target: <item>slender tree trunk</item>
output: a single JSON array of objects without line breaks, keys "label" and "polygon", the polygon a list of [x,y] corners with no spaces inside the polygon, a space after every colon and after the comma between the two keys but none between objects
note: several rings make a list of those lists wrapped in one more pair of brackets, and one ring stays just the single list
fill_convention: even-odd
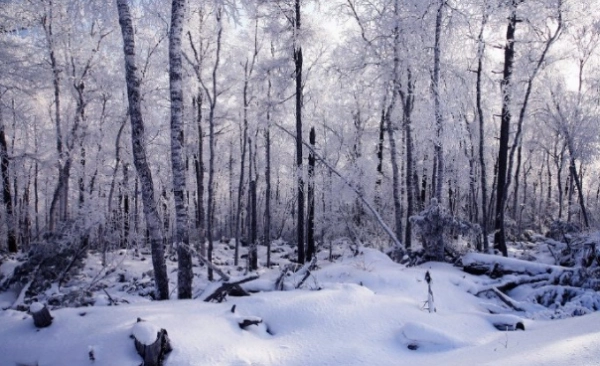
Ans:
[{"label": "slender tree trunk", "polygon": [[375,184],[375,205],[377,209],[381,209],[381,186],[383,178],[383,154],[385,134],[386,108],[385,103],[386,105],[385,97],[381,109],[381,114],[379,126],[379,132],[376,157],[377,155],[377,176]]},{"label": "slender tree trunk", "polygon": [[154,187],[146,153],[144,137],[144,124],[141,111],[140,83],[135,62],[135,51],[134,32],[129,8],[127,0],[116,0],[119,17],[119,22],[122,32],[124,46],[125,72],[129,105],[129,111],[132,130],[132,149],[135,165],[142,188],[142,197],[147,228],[151,245],[157,299],[162,300],[169,298],[168,282],[160,224],[154,193]]},{"label": "slender tree trunk", "polygon": [[56,190],[50,206],[48,227],[51,232],[55,229],[57,210],[62,214],[61,210],[59,210],[59,202],[62,201],[63,189],[61,185],[64,181],[63,174],[63,166],[61,162],[64,162],[63,140],[61,128],[60,97],[60,69],[57,61],[54,41],[53,28],[53,1],[49,1],[47,14],[42,19],[42,25],[43,25],[49,53],[51,67],[53,75],[54,107],[56,135],[56,143],[58,155],[58,181]]},{"label": "slender tree trunk", "polygon": [[302,81],[303,56],[302,48],[299,42],[299,35],[301,27],[301,0],[295,0],[294,43],[295,85],[296,93],[295,97],[296,137],[296,168],[297,202],[297,217],[296,232],[298,251],[298,263],[305,263],[304,220],[304,209],[305,204],[303,170],[302,121],[303,92]]},{"label": "slender tree trunk", "polygon": [[[432,86],[434,101],[434,109],[436,125],[436,131],[435,154],[437,164],[436,167],[435,195],[440,205],[442,204],[442,190],[444,178],[444,168],[443,145],[443,121],[441,109],[440,92],[440,40],[441,36],[443,11],[447,0],[439,0],[439,4],[436,15],[435,35],[434,54],[434,64]],[[443,260],[443,258],[438,258],[439,260]]]},{"label": "slender tree trunk", "polygon": [[[400,94],[400,48],[399,11],[399,0],[395,0],[394,5],[395,25],[393,31],[394,37],[393,82],[392,98],[386,114],[386,124],[390,148],[390,155],[392,167],[392,193],[394,209],[394,223],[395,235],[398,240],[401,240],[403,236],[402,221],[402,209],[400,193],[400,180],[399,165],[397,159],[397,153],[396,140],[394,136],[395,129],[395,125],[392,121],[392,112],[394,111],[397,99]],[[400,248],[396,248],[398,251]]]},{"label": "slender tree trunk", "polygon": [[271,122],[271,88],[272,88],[270,71],[267,72],[268,78],[267,103],[265,137],[265,209],[264,234],[264,244],[267,249],[267,268],[270,268],[271,264],[271,138],[270,134]]},{"label": "slender tree trunk", "polygon": [[485,44],[483,36],[488,17],[486,10],[484,8],[484,14],[478,38],[478,63],[477,70],[476,93],[476,98],[477,112],[479,124],[479,162],[481,170],[480,174],[481,184],[481,199],[482,215],[481,224],[483,240],[483,252],[487,253],[489,250],[488,227],[488,208],[487,204],[488,200],[487,171],[485,157],[485,130],[484,115],[482,103],[482,95],[483,59],[485,51]]},{"label": "slender tree trunk", "polygon": [[13,203],[13,199],[10,184],[10,161],[8,155],[8,148],[6,138],[1,103],[0,106],[0,155],[1,171],[3,191],[3,199],[6,210],[7,239],[8,249],[9,252],[14,253],[18,252],[15,224],[16,224]]},{"label": "slender tree trunk", "polygon": [[[220,57],[222,33],[222,9],[218,8],[215,14],[218,29],[217,34],[215,56],[216,57],[212,72],[211,91],[203,84],[209,103],[209,171],[207,191],[207,236],[208,244],[207,259],[212,263],[213,249],[214,201],[214,181],[215,171],[214,162],[216,153],[215,138],[215,112],[218,100],[217,85],[217,74],[220,61]],[[213,270],[210,265],[208,268],[208,280],[213,281]]]},{"label": "slender tree trunk", "polygon": [[248,66],[248,62],[246,62],[245,69],[246,78],[244,83],[243,94],[244,109],[243,112],[243,124],[241,134],[241,149],[240,172],[238,190],[238,197],[237,202],[235,238],[236,244],[235,243],[234,263],[237,267],[239,260],[239,251],[241,231],[241,222],[242,205],[244,192],[244,188],[246,152],[248,144],[248,121],[247,117],[248,105],[248,98],[247,94],[248,88],[248,74],[247,70]]},{"label": "slender tree trunk", "polygon": [[205,222],[204,199],[204,170],[205,172],[203,153],[203,143],[202,120],[202,91],[198,90],[196,98],[194,99],[196,107],[196,120],[198,135],[198,146],[197,153],[195,156],[195,166],[197,190],[197,207],[196,226],[198,231],[200,252],[204,256],[206,255],[205,250]]},{"label": "slender tree trunk", "polygon": [[415,193],[413,180],[415,175],[413,152],[412,121],[412,113],[414,106],[414,82],[411,70],[407,68],[407,92],[405,97],[403,97],[403,123],[405,132],[406,146],[406,191],[407,209],[405,225],[406,227],[404,244],[406,249],[410,251],[412,244],[412,224],[410,217],[414,214],[415,210],[414,197]]},{"label": "slender tree trunk", "polygon": [[501,83],[502,93],[502,106],[498,162],[498,174],[496,191],[496,203],[495,226],[494,247],[498,250],[505,256],[507,256],[507,251],[504,220],[505,214],[506,192],[509,138],[511,115],[510,109],[511,101],[511,82],[515,53],[514,41],[517,22],[517,4],[516,0],[512,0],[510,13],[506,37],[506,45],[504,49],[504,62],[503,79]]},{"label": "slender tree trunk", "polygon": [[186,186],[186,176],[183,155],[184,140],[183,125],[183,100],[182,79],[183,75],[181,41],[185,11],[185,0],[172,0],[171,23],[169,38],[170,91],[171,107],[171,154],[173,185],[173,192],[176,213],[174,243],[177,249],[178,259],[178,299],[189,299],[192,295],[192,282],[193,278],[191,253],[189,245],[188,211],[186,206],[184,194]]},{"label": "slender tree trunk", "polygon": [[250,248],[248,256],[249,256],[249,270],[258,270],[257,235],[258,230],[257,219],[257,204],[256,179],[250,178],[251,179],[249,187],[250,215]]},{"label": "slender tree trunk", "polygon": [[128,248],[129,246],[130,217],[130,204],[129,191],[129,164],[123,164],[123,182],[122,187],[123,193],[123,218],[122,216],[123,224],[123,235],[121,243],[121,248]]},{"label": "slender tree trunk", "polygon": [[312,127],[309,136],[309,142],[312,148],[308,158],[308,186],[307,197],[308,201],[307,226],[307,245],[306,260],[310,262],[315,254],[316,256],[315,243],[315,181],[314,177],[315,171],[315,162],[316,160],[313,152],[315,148],[316,139],[314,126]]}]

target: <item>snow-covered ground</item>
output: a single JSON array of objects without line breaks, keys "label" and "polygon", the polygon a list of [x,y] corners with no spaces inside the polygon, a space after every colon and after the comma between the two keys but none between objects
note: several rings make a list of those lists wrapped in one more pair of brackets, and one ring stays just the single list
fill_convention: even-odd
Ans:
[{"label": "snow-covered ground", "polygon": [[[600,312],[579,317],[559,320],[541,320],[523,319],[513,314],[490,314],[491,301],[471,295],[487,278],[469,275],[448,264],[431,263],[409,268],[394,263],[386,255],[371,249],[362,249],[362,253],[355,257],[347,250],[334,264],[324,260],[326,253],[318,260],[319,267],[299,290],[292,289],[301,278],[288,277],[286,291],[271,291],[280,270],[260,270],[261,278],[244,286],[247,290],[263,290],[248,297],[229,297],[225,303],[204,303],[200,289],[206,287],[205,269],[197,266],[198,299],[152,302],[131,292],[132,284],[147,280],[151,262],[135,257],[129,252],[115,253],[109,276],[101,273],[98,256],[89,256],[82,274],[97,282],[106,281],[106,289],[95,293],[96,306],[52,310],[54,321],[49,328],[35,329],[30,314],[10,309],[0,310],[0,366],[17,365],[139,365],[142,361],[135,351],[132,333],[144,337],[160,328],[167,330],[173,348],[164,365],[484,365],[600,365]],[[424,279],[426,271],[430,271],[437,313],[426,310],[427,284]],[[492,324],[518,322],[525,324],[525,331],[499,331]],[[0,306],[5,308],[16,300],[16,293],[0,293]],[[264,323],[242,330],[238,324],[241,320],[261,318]],[[235,278],[244,275],[225,260],[224,265]],[[142,318],[147,324],[140,326],[136,318]],[[111,299],[120,305],[110,307]],[[170,271],[174,281],[177,273]],[[119,277],[125,281],[114,284]],[[15,266],[9,260],[5,266]],[[279,254],[286,254],[283,246]],[[236,305],[235,314],[230,311]]]}]

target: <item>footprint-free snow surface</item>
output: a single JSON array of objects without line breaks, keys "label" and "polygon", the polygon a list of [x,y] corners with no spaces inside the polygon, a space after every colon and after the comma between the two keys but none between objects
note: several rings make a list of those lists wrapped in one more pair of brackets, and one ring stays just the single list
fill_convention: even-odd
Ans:
[{"label": "footprint-free snow surface", "polygon": [[[361,255],[343,257],[332,263],[322,260],[302,289],[281,291],[272,291],[279,270],[260,270],[261,279],[245,284],[248,290],[263,290],[243,298],[229,297],[224,303],[205,303],[199,299],[152,302],[143,299],[116,306],[97,305],[92,307],[56,309],[51,312],[55,320],[49,328],[36,329],[29,314],[13,310],[0,310],[0,365],[75,366],[81,365],[136,366],[142,362],[135,350],[132,333],[150,343],[151,334],[162,328],[167,330],[173,350],[165,359],[166,366],[207,365],[345,365],[600,365],[600,313],[559,320],[530,320],[507,314],[490,314],[487,300],[475,297],[469,291],[478,286],[477,278],[447,264],[425,264],[419,267],[405,268],[375,250],[365,249]],[[431,314],[426,308],[427,286],[423,276],[428,269],[433,279],[432,287],[437,311]],[[523,321],[526,331],[498,331],[493,323]],[[243,329],[238,325],[243,319],[256,320],[263,322]],[[119,294],[116,288],[110,288],[116,298]],[[136,323],[140,317],[145,324]]]}]

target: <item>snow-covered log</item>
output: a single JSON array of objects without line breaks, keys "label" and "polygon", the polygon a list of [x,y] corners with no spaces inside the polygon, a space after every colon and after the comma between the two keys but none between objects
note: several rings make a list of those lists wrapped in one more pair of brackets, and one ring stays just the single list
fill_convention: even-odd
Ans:
[{"label": "snow-covered log", "polygon": [[478,275],[487,275],[494,279],[509,274],[522,274],[531,276],[535,276],[543,274],[553,274],[558,275],[564,272],[573,270],[564,267],[531,262],[517,259],[478,253],[469,253],[463,257],[462,262],[464,271],[471,274]]},{"label": "snow-covered log", "polygon": [[157,327],[150,323],[138,318],[136,323],[133,328],[132,335],[136,350],[143,360],[142,366],[161,366],[165,357],[172,349],[166,330]]},{"label": "snow-covered log", "polygon": [[51,315],[47,306],[43,305],[39,303],[33,303],[30,307],[30,312],[33,318],[34,324],[37,328],[42,328],[50,326],[52,324],[53,318]]}]

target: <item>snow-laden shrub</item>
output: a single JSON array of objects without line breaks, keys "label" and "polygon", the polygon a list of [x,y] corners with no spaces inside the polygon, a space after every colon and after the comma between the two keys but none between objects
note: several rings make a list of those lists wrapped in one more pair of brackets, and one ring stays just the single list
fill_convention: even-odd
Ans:
[{"label": "snow-laden shrub", "polygon": [[414,227],[417,234],[420,238],[423,246],[425,259],[428,260],[445,261],[446,254],[449,250],[450,243],[456,242],[459,237],[474,237],[480,234],[480,230],[479,226],[460,219],[451,215],[444,207],[440,205],[436,199],[432,199],[430,205],[418,215],[412,216],[410,219]]},{"label": "snow-laden shrub", "polygon": [[[23,306],[34,301],[46,301],[52,298],[56,298],[53,302],[55,306],[73,306],[82,305],[75,299],[82,296],[72,294],[65,298],[66,293],[60,291],[61,286],[66,285],[76,276],[83,267],[87,252],[88,242],[85,235],[81,235],[81,229],[73,222],[69,222],[62,225],[55,233],[46,233],[40,241],[32,245],[23,264],[16,267],[11,278],[6,282],[5,286],[14,286],[24,291]],[[68,304],[62,304],[63,299],[69,299]],[[90,301],[86,299],[80,302],[85,304]]]},{"label": "snow-laden shrub", "polygon": [[546,233],[546,237],[559,241],[562,241],[572,236],[581,232],[581,229],[578,224],[557,220],[550,223],[548,232]]},{"label": "snow-laden shrub", "polygon": [[600,309],[600,295],[595,291],[578,287],[568,286],[551,285],[534,289],[529,295],[528,300],[538,304],[542,305],[552,311],[551,318],[561,318],[585,315]]}]

